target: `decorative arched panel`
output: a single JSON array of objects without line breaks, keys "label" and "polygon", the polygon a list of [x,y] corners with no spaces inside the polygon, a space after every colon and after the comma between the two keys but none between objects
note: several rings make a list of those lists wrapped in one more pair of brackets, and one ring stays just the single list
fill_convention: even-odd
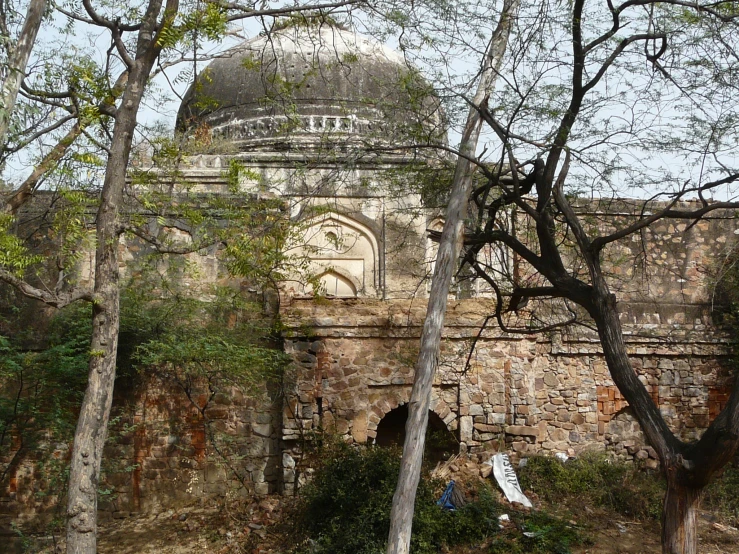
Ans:
[{"label": "decorative arched panel", "polygon": [[[302,243],[297,249],[300,255],[309,258],[309,273],[317,277],[325,294],[331,296],[346,297],[375,295],[378,288],[379,278],[377,271],[378,267],[378,242],[372,230],[355,219],[334,212],[330,212],[315,217],[303,223]],[[301,292],[308,295],[313,292],[311,285],[303,285]]]},{"label": "decorative arched panel", "polygon": [[350,279],[334,271],[329,271],[320,276],[319,281],[321,293],[331,297],[357,297],[357,287]]}]

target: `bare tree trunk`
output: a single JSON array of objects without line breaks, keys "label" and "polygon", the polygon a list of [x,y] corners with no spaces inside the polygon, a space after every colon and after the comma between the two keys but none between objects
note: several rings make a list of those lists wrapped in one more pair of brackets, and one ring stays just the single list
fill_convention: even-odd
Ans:
[{"label": "bare tree trunk", "polygon": [[[117,118],[112,147],[106,170],[106,175],[96,225],[96,258],[94,284],[93,323],[88,381],[75,434],[70,470],[68,499],[67,554],[95,554],[96,550],[97,494],[103,448],[105,442],[114,386],[119,323],[118,213],[122,198],[126,169],[137,112],[128,113],[125,109],[127,97],[135,96],[131,101],[140,100],[133,94],[126,94],[123,99],[122,111]],[[141,92],[148,71],[139,82]]]},{"label": "bare tree trunk", "polygon": [[620,321],[616,297],[609,290],[603,278],[601,270],[594,265],[591,269],[595,288],[594,308],[591,313],[596,324],[605,359],[614,382],[629,403],[649,444],[655,449],[663,465],[670,464],[681,447],[664,420],[651,397],[639,380],[629,357]]},{"label": "bare tree trunk", "polygon": [[[556,201],[576,239],[591,278],[589,295],[577,298],[573,288],[565,295],[587,309],[596,324],[603,353],[613,381],[628,402],[649,444],[656,450],[667,479],[667,490],[663,504],[662,531],[662,549],[665,554],[697,554],[697,526],[696,515],[704,488],[721,469],[734,458],[738,448],[739,424],[739,382],[735,380],[728,404],[715,419],[697,442],[684,443],[675,436],[662,416],[658,406],[641,383],[630,359],[620,320],[617,299],[611,292],[600,265],[600,249],[593,249],[593,243],[561,191],[561,184],[553,188]],[[553,283],[565,281],[555,268],[547,278]],[[540,271],[544,274],[550,269],[542,267]]]},{"label": "bare tree trunk", "polygon": [[444,226],[437,256],[410,401],[398,484],[393,498],[387,554],[408,554],[410,547],[415,498],[420,477],[433,381],[438,361],[439,349],[451,279],[460,253],[463,234],[463,226],[473,178],[476,167],[470,160],[475,158],[482,120],[477,107],[484,105],[492,91],[507,45],[513,20],[518,10],[519,0],[505,0],[497,27],[493,34],[482,64],[482,71],[460,144],[460,153],[457,162]]},{"label": "bare tree trunk", "polygon": [[[116,115],[112,142],[107,164],[96,224],[96,260],[94,282],[93,325],[88,382],[75,434],[70,470],[68,499],[67,554],[95,554],[97,534],[97,492],[103,449],[106,437],[114,387],[119,326],[119,269],[118,264],[119,214],[122,203],[127,170],[138,111],[150,73],[161,49],[157,44],[156,27],[163,0],[150,0],[139,34],[136,60],[131,63],[129,77]],[[173,18],[178,8],[177,0],[168,0],[164,16]]]},{"label": "bare tree trunk", "polygon": [[690,487],[676,478],[667,478],[667,490],[664,501],[662,519],[662,554],[698,554],[697,512],[699,507],[702,494],[702,489]]},{"label": "bare tree trunk", "polygon": [[693,483],[688,469],[679,466],[684,456],[677,454],[684,450],[661,417],[658,409],[644,387],[640,383],[629,358],[621,328],[615,296],[610,293],[597,263],[592,263],[590,269],[593,278],[595,297],[593,316],[597,326],[605,358],[614,381],[626,398],[633,410],[648,441],[658,453],[667,477],[667,491],[663,503],[662,526],[662,550],[664,554],[697,554],[697,528],[696,513],[700,502],[702,487]]},{"label": "bare tree trunk", "polygon": [[657,408],[643,387],[639,386],[637,376],[630,363],[622,336],[617,340],[613,338],[621,333],[617,312],[615,308],[615,300],[611,295],[610,302],[611,308],[603,319],[611,324],[604,326],[602,321],[598,319],[598,327],[605,356],[614,380],[631,405],[648,440],[659,454],[667,474],[667,490],[663,504],[662,527],[662,550],[664,554],[697,554],[697,525],[696,514],[703,489],[696,485],[687,484],[690,476],[685,468],[673,467],[683,458],[677,453],[684,449],[673,440],[673,436],[662,419],[657,420],[655,414]]},{"label": "bare tree trunk", "polygon": [[[96,294],[99,299],[93,306],[93,332],[88,382],[75,434],[70,471],[68,499],[67,554],[92,554],[96,552],[97,526],[97,496],[99,476],[113,393],[118,333],[118,285],[117,255],[111,251],[117,250],[117,239],[111,247],[98,248],[96,267]],[[97,234],[99,240],[108,234],[99,230]]]},{"label": "bare tree trunk", "polygon": [[5,147],[11,114],[14,109],[20,87],[24,77],[27,65],[47,4],[47,0],[31,0],[28,7],[24,24],[9,57],[6,75],[0,93],[0,149]]},{"label": "bare tree trunk", "polygon": [[641,385],[630,361],[622,334],[615,296],[609,292],[598,265],[591,267],[596,295],[594,315],[605,357],[614,381],[631,406],[649,442],[658,453],[667,477],[667,490],[663,503],[662,526],[662,550],[664,554],[697,554],[697,522],[696,517],[703,489],[703,483],[707,482],[708,476],[703,480],[694,479],[698,474],[695,469],[691,470],[681,466],[685,461],[685,449],[675,439],[645,388]]}]

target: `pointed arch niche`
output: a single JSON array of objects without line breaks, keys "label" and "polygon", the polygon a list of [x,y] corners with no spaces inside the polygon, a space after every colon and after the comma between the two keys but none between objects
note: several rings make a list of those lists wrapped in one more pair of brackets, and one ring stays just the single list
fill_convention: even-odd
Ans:
[{"label": "pointed arch niche", "polygon": [[[329,212],[307,220],[303,225],[303,243],[299,248],[302,254],[310,259],[309,273],[318,277],[323,295],[338,297],[373,296],[377,294],[379,279],[377,272],[378,265],[378,241],[371,229],[354,219],[334,212]],[[305,294],[313,294],[311,285],[303,285],[301,292]]]}]

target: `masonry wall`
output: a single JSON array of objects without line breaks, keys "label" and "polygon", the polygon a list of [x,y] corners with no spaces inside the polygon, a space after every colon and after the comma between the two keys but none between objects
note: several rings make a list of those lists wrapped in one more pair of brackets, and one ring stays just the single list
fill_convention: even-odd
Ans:
[{"label": "masonry wall", "polygon": [[[542,336],[505,335],[494,329],[478,334],[485,317],[492,312],[491,302],[483,298],[450,302],[438,373],[435,380],[431,408],[459,438],[461,451],[473,454],[508,448],[521,455],[545,452],[569,452],[574,455],[584,450],[608,448],[621,456],[643,458],[655,468],[654,452],[646,446],[626,402],[620,396],[609,375],[597,338],[590,334],[559,333]],[[321,302],[295,301],[286,311],[288,324],[293,323],[293,335],[285,346],[297,361],[287,396],[293,395],[283,414],[282,438],[289,456],[299,461],[302,438],[317,430],[339,434],[352,443],[373,443],[379,422],[393,409],[409,401],[412,376],[425,309],[425,302],[352,300],[334,300]],[[694,438],[722,408],[728,398],[729,372],[722,364],[724,337],[699,323],[685,324],[674,323],[651,328],[648,338],[640,326],[624,324],[633,365],[673,430],[684,439]],[[284,478],[289,490],[292,476]],[[474,352],[469,352],[476,337]]]},{"label": "masonry wall", "polygon": [[[117,385],[111,441],[107,448],[101,512],[104,517],[122,517],[139,512],[154,512],[223,496],[234,489],[259,494],[293,490],[306,469],[302,453],[318,432],[331,432],[357,444],[373,443],[380,423],[389,412],[408,402],[426,304],[426,299],[334,298],[285,298],[281,313],[286,327],[284,349],[296,360],[280,387],[249,395],[228,387],[213,394],[205,386],[185,391],[175,383],[154,376]],[[494,308],[482,289],[478,298],[450,301],[439,369],[433,388],[432,410],[458,439],[461,451],[482,456],[493,450],[510,449],[518,455],[565,451],[574,454],[589,449],[607,449],[655,468],[658,462],[610,378],[595,334],[575,329],[533,336],[507,335],[491,327],[480,333],[482,323]],[[626,244],[613,245],[607,253],[607,268],[619,298],[619,309],[634,367],[673,430],[684,439],[694,438],[718,414],[728,399],[730,375],[724,364],[726,338],[713,327],[710,292],[735,246],[738,221],[730,214],[718,214],[691,227],[666,221]],[[46,452],[55,465],[42,466],[32,458],[18,465],[0,489],[0,533],[10,533],[10,522],[37,526],[54,516],[53,474],[69,456],[69,444],[48,444]],[[227,283],[214,250],[203,255],[191,255],[189,261],[199,268],[203,282]],[[623,205],[618,216],[606,216],[596,205],[591,215],[616,228],[634,218]],[[146,252],[142,245],[132,241],[121,244],[122,266]],[[407,278],[393,274],[385,274],[391,294]],[[396,252],[393,264],[419,258]],[[410,247],[416,255],[424,242],[416,236]],[[82,267],[81,281],[91,277]],[[13,453],[0,453],[0,463]],[[423,297],[425,288],[413,289]]]},{"label": "masonry wall", "polygon": [[[134,386],[119,382],[116,389],[109,438],[105,448],[99,503],[100,519],[126,517],[139,513],[157,513],[227,496],[276,493],[282,476],[278,436],[280,412],[279,394],[266,388],[248,393],[234,387],[228,387],[214,394],[206,385],[192,388],[187,395],[177,384],[155,376],[141,378]],[[19,525],[26,532],[38,531],[63,512],[65,506],[56,507],[64,488],[64,470],[70,454],[70,444],[47,444],[50,456],[24,458],[0,492],[0,535],[13,536],[11,524]]]},{"label": "masonry wall", "polygon": [[121,402],[112,416],[117,418],[105,456],[108,461],[103,484],[111,489],[114,497],[102,508],[115,517],[138,511],[151,512],[186,505],[200,498],[224,496],[228,492],[265,494],[276,491],[278,477],[279,457],[277,445],[277,429],[272,422],[279,413],[268,389],[249,395],[237,387],[228,387],[215,393],[204,384],[185,393],[180,386],[153,376],[140,385],[133,396],[121,395]]}]

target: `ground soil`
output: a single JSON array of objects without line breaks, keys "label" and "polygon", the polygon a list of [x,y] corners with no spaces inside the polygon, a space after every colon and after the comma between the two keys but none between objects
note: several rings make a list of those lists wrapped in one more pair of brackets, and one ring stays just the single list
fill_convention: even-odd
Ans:
[{"label": "ground soil", "polygon": [[[249,504],[224,503],[216,506],[194,506],[153,515],[143,515],[105,522],[100,525],[99,554],[277,554],[279,539],[275,531],[278,523],[285,518],[283,509],[290,500],[274,495]],[[626,520],[610,513],[585,507],[577,515],[568,510],[573,517],[573,521],[591,536],[594,544],[573,550],[573,554],[660,554],[659,523],[654,521],[641,522]],[[739,554],[739,530],[718,521],[710,514],[704,512],[700,520],[700,554]],[[46,547],[36,551],[51,554],[55,551],[63,553],[63,545],[59,542],[54,549],[50,538],[45,538]],[[476,549],[460,549],[449,554],[463,554],[480,551]],[[555,507],[548,506],[551,513]]]},{"label": "ground soil", "polygon": [[[289,519],[291,498],[274,495],[244,500],[223,500],[217,503],[193,505],[176,510],[101,522],[99,532],[99,554],[279,554],[285,534],[285,524]],[[660,554],[660,528],[658,520],[631,521],[618,514],[590,506],[584,501],[573,505],[555,506],[541,503],[534,493],[529,493],[536,507],[552,514],[561,514],[592,539],[590,545],[573,549],[573,554]],[[704,554],[739,554],[739,530],[709,512],[701,512],[699,520],[699,553]],[[453,478],[462,486],[473,491],[475,481],[482,480],[480,466],[470,461],[458,460],[444,466],[437,476],[443,481]],[[63,544],[47,536],[35,541],[35,547],[26,551],[53,554],[63,552]],[[485,549],[479,546],[456,549],[445,554],[477,554]],[[508,505],[511,512],[521,509],[520,504]],[[501,494],[500,503],[507,505]]]},{"label": "ground soil", "polygon": [[[642,522],[625,520],[606,512],[596,512],[588,517],[586,527],[594,542],[592,546],[573,549],[573,554],[661,554],[659,522],[652,521]],[[739,554],[739,530],[727,525],[716,522],[712,516],[706,513],[699,522],[699,553],[704,554]]]}]

